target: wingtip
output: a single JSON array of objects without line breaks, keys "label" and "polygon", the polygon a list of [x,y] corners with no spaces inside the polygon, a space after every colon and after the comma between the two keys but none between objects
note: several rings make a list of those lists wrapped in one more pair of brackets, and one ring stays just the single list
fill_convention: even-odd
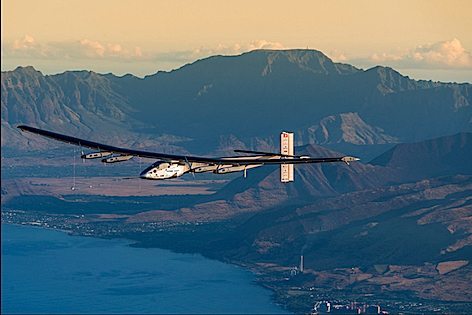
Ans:
[{"label": "wingtip", "polygon": [[27,131],[31,132],[35,130],[36,128],[25,125],[19,125],[16,127],[22,131]]}]

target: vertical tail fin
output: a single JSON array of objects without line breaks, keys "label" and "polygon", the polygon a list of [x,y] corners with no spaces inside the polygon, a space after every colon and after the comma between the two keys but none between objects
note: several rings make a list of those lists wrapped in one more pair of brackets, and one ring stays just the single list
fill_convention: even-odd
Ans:
[{"label": "vertical tail fin", "polygon": [[[289,132],[282,132],[280,136],[280,150],[281,154],[288,155],[294,155],[294,148],[293,133]],[[294,181],[294,164],[280,164],[281,176],[281,182],[285,183]]]}]

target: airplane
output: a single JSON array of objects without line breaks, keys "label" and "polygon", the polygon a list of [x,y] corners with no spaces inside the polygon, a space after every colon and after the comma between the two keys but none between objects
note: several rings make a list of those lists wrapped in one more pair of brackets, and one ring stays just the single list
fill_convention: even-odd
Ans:
[{"label": "airplane", "polygon": [[301,164],[343,162],[347,164],[360,159],[352,156],[328,157],[314,157],[294,154],[293,133],[283,131],[280,136],[281,153],[266,152],[245,150],[233,150],[237,153],[250,154],[245,155],[222,157],[218,158],[168,154],[136,150],[112,146],[32,127],[24,125],[17,126],[22,132],[28,132],[59,141],[95,150],[94,152],[80,155],[82,159],[96,159],[101,158],[103,163],[115,163],[127,161],[135,157],[154,159],[158,160],[140,173],[140,178],[151,180],[164,180],[179,177],[187,173],[195,173],[212,172],[216,174],[224,174],[243,171],[245,178],[247,170],[265,165],[280,165],[281,173],[280,181],[286,183],[294,181],[294,164]]}]

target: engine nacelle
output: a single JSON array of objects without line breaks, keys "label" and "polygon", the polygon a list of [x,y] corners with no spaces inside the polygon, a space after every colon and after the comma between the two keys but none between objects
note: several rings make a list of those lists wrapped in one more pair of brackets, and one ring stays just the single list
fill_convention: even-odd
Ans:
[{"label": "engine nacelle", "polygon": [[113,156],[108,158],[102,159],[102,162],[105,163],[114,163],[127,161],[133,158],[133,155],[116,155],[118,156]]},{"label": "engine nacelle", "polygon": [[81,158],[84,159],[93,159],[106,157],[112,155],[112,152],[106,151],[100,151],[98,152],[94,152],[86,154],[81,155]]},{"label": "engine nacelle", "polygon": [[144,179],[155,180],[159,180],[173,178],[182,176],[190,170],[190,167],[186,164],[175,163],[163,162],[156,162],[141,172],[140,177]]},{"label": "engine nacelle", "polygon": [[261,166],[264,164],[252,164],[250,165],[231,166],[225,167],[221,167],[215,170],[214,173],[217,174],[223,174],[242,171],[253,168]]},{"label": "engine nacelle", "polygon": [[220,166],[216,165],[207,165],[198,167],[192,169],[193,172],[198,173],[206,172],[210,171],[214,171]]}]

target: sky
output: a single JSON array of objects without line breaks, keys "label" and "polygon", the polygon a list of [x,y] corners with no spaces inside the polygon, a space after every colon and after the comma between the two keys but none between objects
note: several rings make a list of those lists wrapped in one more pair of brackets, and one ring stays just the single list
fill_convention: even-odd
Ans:
[{"label": "sky", "polygon": [[352,64],[364,69],[377,65],[389,66],[412,78],[456,82],[472,82],[472,0],[404,0],[388,1],[378,0],[268,1],[240,0],[236,1],[182,0],[2,0],[1,71],[12,70],[19,66],[31,65],[45,74],[59,73],[68,70],[88,70],[119,75],[130,73],[141,77],[163,70],[176,69],[187,63],[216,54],[233,55],[256,49],[282,49],[305,48],[320,50],[335,61]]}]

